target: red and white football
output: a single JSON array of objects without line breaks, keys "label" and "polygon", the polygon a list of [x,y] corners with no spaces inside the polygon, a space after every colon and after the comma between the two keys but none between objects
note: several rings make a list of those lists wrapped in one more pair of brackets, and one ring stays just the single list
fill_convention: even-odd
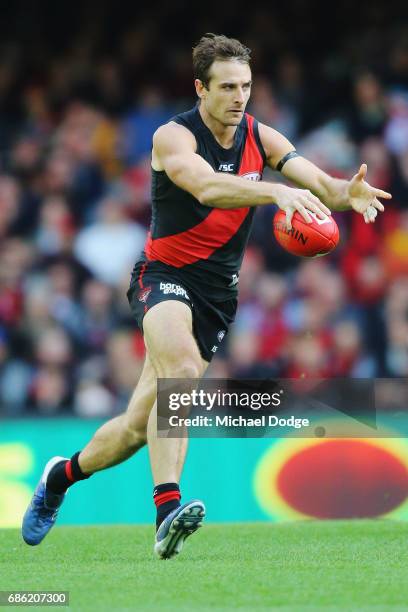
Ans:
[{"label": "red and white football", "polygon": [[318,218],[316,214],[308,210],[309,215],[312,217],[312,223],[307,223],[297,210],[292,217],[292,230],[286,229],[286,213],[282,210],[278,210],[274,217],[273,224],[274,234],[280,245],[292,254],[305,257],[313,257],[325,255],[332,251],[337,245],[339,241],[339,230],[335,221],[332,216],[328,216],[324,219]]}]

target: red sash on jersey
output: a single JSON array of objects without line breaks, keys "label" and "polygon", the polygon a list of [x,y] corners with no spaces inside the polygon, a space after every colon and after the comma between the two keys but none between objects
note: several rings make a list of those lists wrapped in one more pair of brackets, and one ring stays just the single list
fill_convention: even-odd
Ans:
[{"label": "red sash on jersey", "polygon": [[[250,207],[229,209],[214,208],[202,222],[198,223],[195,227],[180,233],[152,240],[150,231],[145,246],[145,254],[149,261],[160,261],[166,264],[179,268],[187,264],[191,264],[203,259],[207,259],[218,249],[228,242],[236,233],[249,213]],[[246,113],[248,131],[238,175],[242,176],[247,175],[248,178],[262,177],[264,162],[255,139],[253,127],[254,118]]]}]

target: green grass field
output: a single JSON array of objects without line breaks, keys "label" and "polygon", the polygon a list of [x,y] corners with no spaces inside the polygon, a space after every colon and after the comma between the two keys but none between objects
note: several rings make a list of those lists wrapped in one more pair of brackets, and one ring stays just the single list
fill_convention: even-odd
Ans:
[{"label": "green grass field", "polygon": [[70,609],[91,611],[98,610],[174,610],[181,611],[256,610],[305,611],[314,610],[408,610],[408,523],[376,520],[374,521],[304,522],[280,524],[241,524],[207,525],[187,541],[182,555],[170,561],[159,561],[152,554],[153,527],[144,526],[56,527],[39,547],[31,548],[23,543],[17,530],[0,531],[0,590],[70,590]]}]

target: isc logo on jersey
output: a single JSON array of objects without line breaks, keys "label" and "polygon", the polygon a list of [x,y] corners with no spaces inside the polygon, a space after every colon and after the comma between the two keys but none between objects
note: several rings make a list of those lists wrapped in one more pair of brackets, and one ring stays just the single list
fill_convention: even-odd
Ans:
[{"label": "isc logo on jersey", "polygon": [[184,288],[178,285],[171,283],[160,282],[160,290],[165,294],[163,295],[173,294],[184,297],[185,299],[190,300],[189,296]]},{"label": "isc logo on jersey", "polygon": [[[261,175],[260,173],[255,171],[256,172],[249,172],[242,175],[240,175],[242,179],[243,178],[254,181],[260,181],[261,179]],[[234,164],[232,163],[221,163],[219,166],[218,171],[225,172],[234,172]]]}]

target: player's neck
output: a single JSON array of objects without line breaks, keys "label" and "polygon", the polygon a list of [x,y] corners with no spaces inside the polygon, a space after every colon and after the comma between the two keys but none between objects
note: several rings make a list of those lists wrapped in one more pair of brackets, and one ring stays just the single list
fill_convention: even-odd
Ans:
[{"label": "player's neck", "polygon": [[216,140],[222,147],[227,149],[232,147],[234,143],[234,139],[237,126],[225,126],[208,114],[208,113],[202,103],[199,107],[199,112],[204,123],[209,128],[213,135]]}]

